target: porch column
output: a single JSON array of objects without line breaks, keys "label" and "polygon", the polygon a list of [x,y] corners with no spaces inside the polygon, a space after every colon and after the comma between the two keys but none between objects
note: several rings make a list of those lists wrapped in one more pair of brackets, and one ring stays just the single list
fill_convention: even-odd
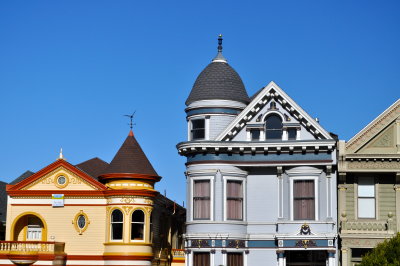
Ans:
[{"label": "porch column", "polygon": [[278,258],[278,266],[284,266],[286,265],[285,260],[285,254],[283,250],[278,250],[276,251]]},{"label": "porch column", "polygon": [[340,255],[342,255],[341,258],[342,263],[341,266],[349,266],[349,256],[348,252],[349,248],[342,248],[341,251],[342,254]]}]

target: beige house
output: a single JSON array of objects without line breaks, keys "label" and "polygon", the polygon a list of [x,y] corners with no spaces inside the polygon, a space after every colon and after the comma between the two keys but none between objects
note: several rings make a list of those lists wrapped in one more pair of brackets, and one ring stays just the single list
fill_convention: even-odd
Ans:
[{"label": "beige house", "polygon": [[136,140],[131,130],[129,135],[113,159],[109,164],[97,158],[89,160],[77,165],[72,165],[60,154],[59,159],[35,173],[29,172],[7,187],[8,200],[6,230],[6,241],[0,241],[0,265],[70,265],[184,265],[184,252],[179,249],[182,244],[180,240],[184,228],[185,210],[156,191],[154,186],[161,178],[154,169]]},{"label": "beige house", "polygon": [[338,192],[338,213],[340,225],[339,230],[341,241],[341,260],[343,266],[354,265],[361,261],[361,256],[379,243],[392,236],[400,230],[400,99],[399,99],[351,139],[347,142],[340,141],[338,145],[339,155],[338,165],[339,169]]}]

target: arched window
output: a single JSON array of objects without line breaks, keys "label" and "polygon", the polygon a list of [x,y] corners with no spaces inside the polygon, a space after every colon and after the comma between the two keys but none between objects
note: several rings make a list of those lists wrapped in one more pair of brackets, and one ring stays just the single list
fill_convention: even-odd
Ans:
[{"label": "arched window", "polygon": [[269,139],[282,139],[282,119],[277,115],[273,114],[268,116],[267,116],[266,120],[265,118],[266,129],[265,133],[267,141]]},{"label": "arched window", "polygon": [[144,221],[145,215],[144,217],[144,212],[140,210],[135,210],[132,214],[131,233],[131,240],[143,240],[144,238]]},{"label": "arched window", "polygon": [[111,217],[111,240],[122,240],[123,236],[123,215],[121,211],[117,209],[116,209],[112,212]]}]

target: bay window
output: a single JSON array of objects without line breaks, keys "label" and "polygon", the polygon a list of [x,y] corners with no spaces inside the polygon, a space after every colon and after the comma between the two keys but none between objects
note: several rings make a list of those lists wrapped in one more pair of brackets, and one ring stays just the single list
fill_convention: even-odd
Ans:
[{"label": "bay window", "polygon": [[210,219],[211,210],[211,193],[210,180],[195,180],[193,186],[193,219],[203,220]]},{"label": "bay window", "polygon": [[231,180],[227,180],[226,185],[226,215],[228,220],[243,220],[243,194],[242,181]]}]

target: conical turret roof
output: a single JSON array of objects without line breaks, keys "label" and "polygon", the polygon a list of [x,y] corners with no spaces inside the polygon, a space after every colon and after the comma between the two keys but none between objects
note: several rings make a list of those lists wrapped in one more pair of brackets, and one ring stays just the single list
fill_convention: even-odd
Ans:
[{"label": "conical turret roof", "polygon": [[200,73],[195,82],[189,96],[186,101],[186,106],[196,101],[205,100],[229,100],[236,101],[248,104],[250,100],[242,80],[238,73],[228,64],[226,59],[222,54],[222,35],[220,35],[218,40],[219,42],[217,55],[207,67]]},{"label": "conical turret roof", "polygon": [[156,172],[145,154],[137,141],[134,136],[132,129],[122,145],[109,165],[105,170],[103,174],[136,174],[154,176],[158,176],[157,172]]}]

